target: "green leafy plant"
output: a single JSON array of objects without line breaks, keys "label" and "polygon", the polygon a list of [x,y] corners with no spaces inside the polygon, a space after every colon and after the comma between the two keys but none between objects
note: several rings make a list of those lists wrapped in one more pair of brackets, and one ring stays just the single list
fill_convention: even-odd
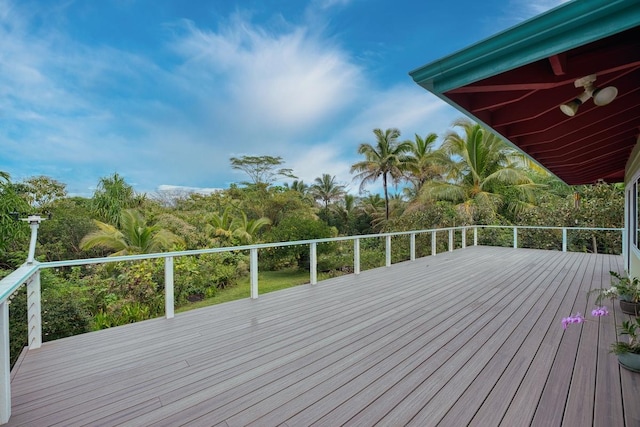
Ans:
[{"label": "green leafy plant", "polygon": [[635,303],[640,302],[640,280],[636,277],[625,277],[613,271],[609,272],[613,278],[613,285],[616,289],[617,293],[621,300]]},{"label": "green leafy plant", "polygon": [[596,304],[600,304],[605,299],[609,299],[613,300],[618,298],[624,301],[637,303],[640,302],[640,280],[636,277],[625,277],[614,271],[610,271],[611,279],[611,286],[608,288],[599,288],[590,291],[589,294],[597,294]]},{"label": "green leafy plant", "polygon": [[637,317],[633,320],[625,320],[618,329],[619,334],[628,336],[628,341],[619,341],[611,345],[611,351],[617,355],[625,353],[629,353],[640,354],[640,318]]}]

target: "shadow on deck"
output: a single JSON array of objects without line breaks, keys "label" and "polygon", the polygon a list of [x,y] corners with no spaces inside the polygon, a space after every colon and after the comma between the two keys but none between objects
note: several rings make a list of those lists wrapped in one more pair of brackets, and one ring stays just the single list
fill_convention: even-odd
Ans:
[{"label": "shadow on deck", "polygon": [[607,351],[616,338],[615,325],[623,316],[617,309],[610,315],[563,331],[560,320],[571,313],[588,311],[593,305],[585,291],[609,285],[609,270],[622,271],[622,258],[618,256],[490,247],[472,247],[408,262],[263,295],[257,300],[242,300],[180,314],[173,319],[157,319],[45,343],[40,349],[30,350],[13,371],[12,389],[13,409],[9,426],[82,425],[179,425],[264,426],[349,425],[482,426],[557,425],[640,426],[640,376],[619,368],[615,356]]}]

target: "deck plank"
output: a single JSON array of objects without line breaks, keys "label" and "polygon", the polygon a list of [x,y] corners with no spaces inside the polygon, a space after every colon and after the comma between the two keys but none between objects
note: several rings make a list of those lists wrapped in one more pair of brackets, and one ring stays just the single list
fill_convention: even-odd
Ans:
[{"label": "deck plank", "polygon": [[28,351],[12,374],[13,414],[8,425],[191,425],[257,426],[420,425],[518,425],[522,424],[549,425],[635,425],[640,415],[635,400],[640,388],[637,375],[620,369],[607,347],[615,334],[616,308],[613,316],[562,333],[558,320],[570,312],[585,311],[590,303],[584,296],[587,289],[608,285],[608,269],[621,271],[621,257],[508,248],[472,247],[376,269],[263,295],[257,300],[242,300],[179,314],[173,319],[157,319],[46,343],[39,350]]},{"label": "deck plank", "polygon": [[576,257],[567,258],[567,262],[548,276],[549,284],[541,297],[535,303],[505,343],[495,354],[491,360],[442,419],[439,423],[444,426],[451,425],[469,425],[475,416],[478,425],[497,425],[510,402],[504,398],[512,396],[533,358],[550,323],[550,319],[554,318],[564,290],[559,286],[562,280],[575,273],[580,265],[580,259]]},{"label": "deck plank", "polygon": [[[562,415],[566,401],[570,379],[579,345],[579,333],[563,333],[559,323],[549,325],[532,363],[518,389],[513,397],[506,413],[501,421],[501,425],[510,426],[517,425],[523,419],[533,419],[536,415],[543,426],[558,425],[562,420]],[[565,295],[556,315],[557,323],[561,318],[577,311],[584,313],[585,303],[576,303],[578,295],[583,295],[590,286],[590,280],[595,266],[595,262],[588,262],[572,279],[572,285]],[[559,412],[560,416],[554,425],[552,420]],[[532,401],[538,404],[532,405]]]}]

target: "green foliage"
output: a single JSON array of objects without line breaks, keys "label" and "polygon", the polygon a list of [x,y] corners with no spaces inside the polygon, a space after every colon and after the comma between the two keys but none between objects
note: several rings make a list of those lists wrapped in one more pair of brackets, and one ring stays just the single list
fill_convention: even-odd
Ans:
[{"label": "green foliage", "polygon": [[137,196],[132,186],[127,183],[117,172],[111,176],[101,178],[98,183],[97,188],[93,196],[93,209],[94,213],[100,221],[110,224],[116,227],[120,227],[121,214],[124,209],[139,207],[146,198],[143,196]]},{"label": "green foliage", "polygon": [[228,246],[245,245],[255,243],[259,232],[266,226],[271,224],[271,220],[265,217],[254,219],[248,219],[246,213],[229,205],[225,208],[221,214],[211,214],[207,216],[208,222],[206,226],[206,233],[217,238],[220,242],[222,246]]},{"label": "green foliage", "polygon": [[119,306],[119,311],[106,312],[102,311],[98,312],[94,317],[92,323],[92,330],[98,330],[126,324],[133,323],[149,319],[153,317],[149,306],[138,302],[127,302]]},{"label": "green foliage", "polygon": [[183,243],[182,239],[165,229],[156,226],[148,226],[145,219],[140,212],[134,209],[126,209],[121,212],[121,230],[110,224],[95,221],[98,230],[88,234],[80,242],[81,249],[85,250],[100,247],[115,251],[111,256],[159,252]]},{"label": "green foliage", "polygon": [[622,276],[614,271],[610,271],[610,275],[612,276],[612,287],[615,287],[616,293],[620,298],[621,300],[636,303],[640,302],[640,278]]},{"label": "green foliage", "polygon": [[[590,186],[579,186],[573,188],[574,192],[563,197],[548,193],[540,199],[540,203],[534,208],[522,213],[518,218],[518,225],[550,226],[565,227],[587,227],[622,228],[624,216],[624,190],[621,185],[613,184],[600,183]],[[590,231],[568,230],[568,250],[575,251],[616,254],[621,252],[622,238],[621,233],[616,231]],[[527,231],[523,230],[519,239],[522,247],[526,247],[546,249],[561,249],[562,240],[560,231]]]},{"label": "green foliage", "polygon": [[49,177],[43,176],[35,176],[24,180],[16,186],[20,194],[29,204],[33,208],[37,208],[43,211],[47,211],[53,202],[62,198],[66,197],[66,184],[60,182]]},{"label": "green foliage", "polygon": [[[26,259],[26,254],[25,245],[28,245],[29,226],[24,222],[18,221],[10,214],[13,212],[24,214],[29,212],[29,206],[24,199],[19,196],[10,180],[9,175],[0,171],[0,267],[15,268]],[[23,250],[25,254],[25,257],[20,257],[20,262],[15,259],[16,252]]]},{"label": "green foliage", "polygon": [[[446,134],[442,149],[450,158],[445,181],[431,181],[423,185],[420,196],[422,201],[431,199],[449,201],[455,204],[462,215],[466,216],[468,223],[493,223],[503,208],[507,207],[507,212],[516,214],[533,205],[536,193],[541,188],[528,175],[524,166],[528,163],[496,135],[466,119],[460,119],[453,124],[463,130],[463,136],[451,130]],[[509,204],[504,195],[510,190]]]},{"label": "green foliage", "polygon": [[443,175],[446,171],[450,160],[443,151],[435,149],[435,144],[438,136],[434,133],[430,133],[423,138],[415,133],[415,140],[411,142],[411,146],[410,155],[414,158],[410,165],[410,171],[409,178],[418,192],[426,182],[433,180],[441,180]]},{"label": "green foliage", "polygon": [[80,242],[84,236],[95,230],[95,224],[90,218],[89,200],[80,198],[66,198],[53,201],[48,207],[52,215],[51,219],[41,222],[38,232],[38,240],[39,244],[36,249],[36,254],[41,256],[48,261],[63,260],[85,258],[89,256],[100,256],[103,252],[95,251],[88,254],[80,249]]},{"label": "green foliage", "polygon": [[640,354],[640,317],[635,317],[633,320],[624,320],[618,330],[620,335],[627,336],[628,342],[618,341],[610,346],[613,353],[618,354],[629,353]]},{"label": "green foliage", "polygon": [[249,269],[247,256],[238,252],[227,252],[215,254],[207,254],[196,257],[182,257],[176,258],[174,267],[175,275],[175,296],[177,305],[183,304],[195,297],[202,297],[206,298],[214,296],[219,289],[224,289],[235,285],[239,279],[248,275]]},{"label": "green foliage", "polygon": [[337,200],[345,194],[345,186],[337,183],[336,177],[329,174],[322,174],[322,176],[315,179],[314,182],[309,189],[311,193],[316,200],[320,200],[324,204],[324,208],[328,210],[329,203]]},{"label": "green foliage", "polygon": [[[58,289],[66,289],[73,294],[52,294],[54,296],[63,295],[81,305],[82,313],[91,313],[91,329],[100,329],[160,316],[164,314],[164,261],[159,259],[134,262],[120,263],[82,267],[73,267],[68,271],[48,272],[54,277]],[[187,304],[190,300],[211,297],[219,290],[235,285],[240,278],[248,275],[248,265],[245,254],[237,253],[220,253],[186,257],[178,257],[174,259],[174,292],[176,305]],[[69,327],[70,333],[76,333],[75,328]],[[90,328],[85,322],[82,327]],[[68,326],[73,324],[66,319]],[[71,308],[63,308],[69,312]]]},{"label": "green foliage", "polygon": [[466,225],[463,220],[459,217],[458,212],[452,204],[444,202],[431,202],[424,205],[414,205],[407,209],[401,217],[392,220],[385,228],[385,231],[405,231],[448,227]]},{"label": "green foliage", "polygon": [[[155,225],[161,229],[165,229],[177,236],[182,237],[186,250],[197,249],[207,247],[209,242],[205,235],[198,227],[200,224],[199,219],[193,218],[188,214],[181,212],[169,213],[163,212],[157,216]],[[190,223],[189,220],[193,221],[195,224]]]},{"label": "green foliage", "polygon": [[[42,270],[41,275],[42,334],[44,342],[79,334],[90,331],[91,318],[88,301],[83,289],[68,283],[50,270]],[[11,364],[14,363],[22,350],[27,344],[28,333],[27,318],[27,287],[23,286],[10,297],[10,311],[9,315]]]},{"label": "green foliage", "polygon": [[266,156],[245,156],[239,158],[233,157],[229,158],[233,169],[241,170],[248,174],[253,184],[259,187],[263,186],[267,187],[272,184],[280,177],[297,178],[292,172],[292,169],[284,168],[277,168],[285,163],[281,157]]},{"label": "green foliage", "polygon": [[[280,242],[306,240],[335,237],[338,231],[323,222],[316,219],[304,218],[299,218],[290,216],[282,220],[279,225],[271,230],[268,237],[273,242]],[[309,270],[309,254],[310,250],[308,245],[296,245],[268,249],[263,256],[263,265],[272,268],[277,268],[290,265],[294,263],[300,268]],[[323,245],[318,246],[318,255],[332,250],[332,244]]]},{"label": "green foliage", "polygon": [[412,143],[408,141],[398,142],[400,135],[400,131],[394,127],[383,132],[381,129],[374,129],[373,131],[376,138],[376,146],[367,143],[359,144],[358,153],[365,156],[365,160],[353,164],[351,168],[351,172],[357,172],[355,179],[361,180],[360,190],[362,191],[366,184],[375,182],[381,177],[385,199],[385,219],[389,220],[389,206],[388,185],[391,183],[397,183],[406,178],[406,173],[413,168],[414,158],[407,154],[412,150]]}]

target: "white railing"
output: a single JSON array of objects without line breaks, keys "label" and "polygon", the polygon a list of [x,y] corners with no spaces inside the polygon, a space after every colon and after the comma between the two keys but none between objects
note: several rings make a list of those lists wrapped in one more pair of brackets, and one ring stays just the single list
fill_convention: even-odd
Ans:
[{"label": "white railing", "polygon": [[310,245],[310,284],[317,284],[317,244],[321,243],[353,240],[354,263],[353,270],[355,275],[360,273],[360,240],[370,238],[385,238],[385,266],[392,266],[392,236],[409,236],[409,260],[416,260],[416,235],[431,233],[431,255],[437,255],[437,232],[448,232],[448,251],[455,250],[454,235],[457,230],[461,233],[460,247],[465,248],[467,244],[467,230],[473,229],[473,245],[478,245],[478,229],[507,228],[513,229],[513,247],[518,249],[518,229],[562,230],[562,251],[567,252],[567,231],[611,231],[620,232],[624,229],[616,228],[502,226],[488,226],[478,225],[388,233],[273,243],[148,254],[60,261],[38,263],[33,260],[35,241],[32,233],[29,261],[0,281],[0,424],[8,422],[11,409],[9,335],[9,298],[21,285],[27,284],[28,326],[28,349],[35,349],[41,347],[42,337],[40,269],[51,268],[163,258],[165,263],[165,318],[174,318],[174,277],[173,260],[177,257],[234,251],[249,251],[251,298],[258,299],[258,250],[266,248],[301,245]]}]

